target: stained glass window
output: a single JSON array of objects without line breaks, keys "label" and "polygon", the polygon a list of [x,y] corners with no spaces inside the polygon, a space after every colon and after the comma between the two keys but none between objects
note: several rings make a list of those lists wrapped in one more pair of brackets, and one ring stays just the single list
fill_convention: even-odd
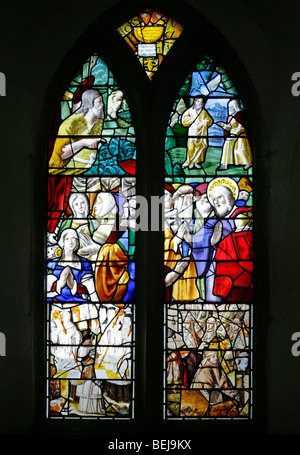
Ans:
[{"label": "stained glass window", "polygon": [[48,161],[48,202],[45,286],[47,313],[47,416],[51,418],[67,418],[75,416],[81,418],[132,418],[134,405],[135,255],[135,169],[136,157],[135,132],[127,101],[114,76],[100,57],[95,54],[86,61],[65,90],[49,134]]},{"label": "stained glass window", "polygon": [[182,32],[183,26],[173,19],[161,13],[147,8],[146,10],[132,18],[118,28],[119,33],[125,40],[134,52],[146,72],[147,76],[152,79],[163,60]]},{"label": "stained glass window", "polygon": [[252,339],[253,301],[253,159],[247,110],[235,86],[223,66],[213,56],[205,55],[195,66],[182,85],[172,108],[166,133],[165,148],[165,218],[164,253],[165,298],[164,357],[164,415],[166,419],[187,419],[191,418],[214,419],[222,418],[249,419],[252,413],[253,367],[253,343]]}]

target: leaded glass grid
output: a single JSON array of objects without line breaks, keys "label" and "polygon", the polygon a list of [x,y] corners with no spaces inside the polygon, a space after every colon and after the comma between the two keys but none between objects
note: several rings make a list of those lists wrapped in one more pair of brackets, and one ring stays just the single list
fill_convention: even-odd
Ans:
[{"label": "leaded glass grid", "polygon": [[164,260],[165,293],[164,316],[164,418],[169,419],[250,419],[252,414],[253,376],[253,243],[253,162],[249,123],[247,117],[247,111],[235,86],[223,66],[210,55],[205,55],[195,66],[182,85],[173,106],[167,127],[165,143],[165,199]]}]

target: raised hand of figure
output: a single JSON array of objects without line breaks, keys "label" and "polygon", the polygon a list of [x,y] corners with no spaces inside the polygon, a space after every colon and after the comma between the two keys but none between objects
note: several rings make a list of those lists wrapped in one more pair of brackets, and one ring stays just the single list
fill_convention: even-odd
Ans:
[{"label": "raised hand of figure", "polygon": [[177,262],[176,267],[175,265],[174,271],[180,275],[182,275],[187,267],[188,267],[190,261],[190,257],[186,257]]},{"label": "raised hand of figure", "polygon": [[59,278],[56,283],[56,290],[58,294],[60,294],[62,289],[66,286],[67,281],[68,269],[67,267],[62,270],[62,271]]},{"label": "raised hand of figure", "polygon": [[85,147],[93,149],[96,149],[97,147],[99,142],[103,140],[102,139],[98,137],[94,137],[96,138],[88,138],[84,139],[84,143]]},{"label": "raised hand of figure", "polygon": [[214,246],[218,243],[219,243],[222,237],[222,233],[223,229],[222,222],[220,221],[218,221],[215,226],[213,232],[211,239],[211,245]]},{"label": "raised hand of figure", "polygon": [[184,239],[190,246],[192,243],[193,237],[190,231],[190,227],[188,222],[186,221],[183,223],[184,227]]},{"label": "raised hand of figure", "polygon": [[90,244],[91,243],[92,243],[91,237],[89,233],[87,233],[87,226],[85,225],[81,225],[77,230],[80,240],[81,244],[85,246]]},{"label": "raised hand of figure", "polygon": [[89,244],[91,245],[85,246],[83,247],[78,250],[78,254],[85,257],[86,256],[92,256],[98,253],[99,249],[100,249],[99,245],[93,244]]},{"label": "raised hand of figure", "polygon": [[99,247],[94,245],[90,236],[90,235],[85,232],[86,228],[86,226],[82,225],[84,226],[81,226],[77,229],[80,239],[82,246],[78,251],[78,254],[82,256],[87,256],[93,253],[96,253],[99,249]]},{"label": "raised hand of figure", "polygon": [[179,246],[182,242],[186,228],[184,224],[181,224],[179,227],[177,232],[173,239],[173,248],[175,253],[177,253],[179,248]]},{"label": "raised hand of figure", "polygon": [[226,125],[224,122],[218,121],[220,122],[216,122],[217,125],[224,129]]}]

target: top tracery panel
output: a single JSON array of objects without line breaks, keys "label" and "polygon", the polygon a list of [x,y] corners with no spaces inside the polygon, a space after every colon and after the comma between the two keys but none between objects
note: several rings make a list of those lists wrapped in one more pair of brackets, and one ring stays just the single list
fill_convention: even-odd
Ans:
[{"label": "top tracery panel", "polygon": [[163,60],[175,42],[179,37],[183,30],[183,26],[172,18],[169,18],[165,15],[153,10],[147,9],[129,20],[117,29],[118,31],[135,53],[138,59],[145,70],[149,80],[153,78]]}]

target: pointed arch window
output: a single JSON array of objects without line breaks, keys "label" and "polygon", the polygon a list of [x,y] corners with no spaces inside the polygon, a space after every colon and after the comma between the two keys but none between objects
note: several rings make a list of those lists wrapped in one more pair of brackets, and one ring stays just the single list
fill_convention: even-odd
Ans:
[{"label": "pointed arch window", "polygon": [[[172,92],[165,87],[170,82],[165,73],[174,68],[175,42],[184,32],[185,22],[149,9],[122,21],[114,29],[126,41],[145,71],[146,77],[136,88],[124,92],[106,62],[97,54],[93,54],[82,63],[81,68],[66,88],[50,130],[48,146],[48,200],[46,270],[45,282],[47,313],[47,417],[57,419],[133,419],[138,402],[135,391],[137,364],[145,365],[147,373],[140,375],[139,409],[168,421],[196,419],[248,419],[252,417],[253,367],[253,156],[246,106],[227,70],[212,53],[204,53],[180,85],[181,71],[172,71],[172,88],[177,95],[166,117],[165,131],[154,128],[157,110],[161,121]],[[161,245],[148,243],[157,250],[136,260],[136,199],[139,180],[143,189],[153,188],[157,194],[164,189],[164,230]],[[145,310],[156,323],[137,338],[136,316]],[[131,110],[139,90],[139,131],[145,133],[139,144]],[[143,265],[147,281],[139,284],[141,298],[137,304],[135,272]],[[149,288],[161,290],[162,299],[153,300],[147,295]],[[147,346],[145,359],[143,349],[136,356],[136,348],[142,337]],[[142,262],[157,258],[161,261],[149,267]],[[150,358],[163,365],[163,369],[150,366]],[[161,266],[159,278],[150,272]],[[218,212],[225,200],[227,213]],[[128,59],[130,70],[136,70],[132,60]],[[160,167],[155,177],[150,170]],[[168,65],[171,46],[173,54]],[[163,334],[163,346],[158,340]],[[114,60],[114,71],[119,67]]]}]

